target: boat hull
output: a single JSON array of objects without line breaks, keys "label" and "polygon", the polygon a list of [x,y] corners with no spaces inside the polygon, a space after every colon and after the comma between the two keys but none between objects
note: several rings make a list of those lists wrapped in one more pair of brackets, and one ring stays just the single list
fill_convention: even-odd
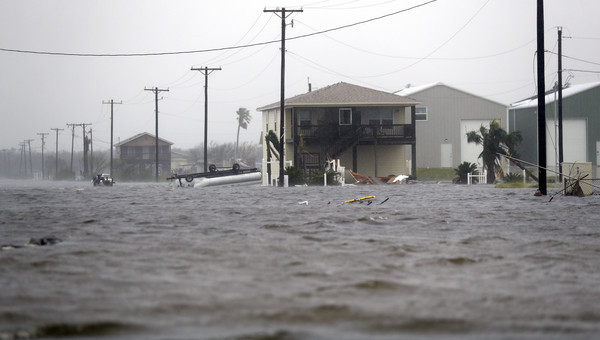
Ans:
[{"label": "boat hull", "polygon": [[251,173],[241,174],[225,176],[209,178],[206,177],[194,179],[194,187],[203,187],[223,185],[246,184],[252,184],[255,182],[260,185],[262,176],[260,172],[253,172]]}]

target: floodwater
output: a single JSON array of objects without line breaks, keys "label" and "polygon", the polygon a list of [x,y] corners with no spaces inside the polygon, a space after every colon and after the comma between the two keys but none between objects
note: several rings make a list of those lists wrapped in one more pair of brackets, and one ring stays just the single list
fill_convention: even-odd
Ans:
[{"label": "floodwater", "polygon": [[[490,185],[415,184],[405,185],[276,188],[258,186],[179,188],[166,183],[118,183],[113,187],[94,187],[88,182],[0,181],[0,244],[23,245],[32,238],[55,236],[63,242],[44,246],[6,247],[0,253],[0,339],[229,339],[234,340],[363,339],[600,339],[600,196],[576,197],[533,197],[534,189],[497,189]],[[374,199],[344,204],[344,200],[374,195]]]}]

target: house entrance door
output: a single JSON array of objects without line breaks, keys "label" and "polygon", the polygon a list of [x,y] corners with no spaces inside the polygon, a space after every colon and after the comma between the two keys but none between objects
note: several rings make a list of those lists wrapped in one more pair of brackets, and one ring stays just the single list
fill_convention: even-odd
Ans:
[{"label": "house entrance door", "polygon": [[448,143],[442,143],[441,146],[441,162],[440,166],[443,168],[451,168],[453,163],[452,144]]}]

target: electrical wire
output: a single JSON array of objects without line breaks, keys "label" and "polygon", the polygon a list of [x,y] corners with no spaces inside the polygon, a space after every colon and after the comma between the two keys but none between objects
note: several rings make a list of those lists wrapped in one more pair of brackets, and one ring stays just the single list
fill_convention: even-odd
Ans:
[{"label": "electrical wire", "polygon": [[224,91],[225,90],[233,90],[241,88],[253,82],[254,81],[264,73],[275,61],[279,55],[279,50],[278,52],[274,54],[271,60],[267,63],[266,63],[265,67],[260,70],[256,75],[251,78],[246,82],[239,85],[235,87],[227,88],[214,88],[212,89]]},{"label": "electrical wire", "polygon": [[305,6],[302,7],[305,8],[309,9],[330,10],[342,10],[357,9],[368,8],[382,5],[398,1],[396,0],[389,0],[374,4],[368,3],[370,4],[360,6],[352,7],[339,7],[345,5],[350,4],[361,1],[359,0],[353,0],[355,1],[350,1],[345,3],[319,7],[309,5]]},{"label": "electrical wire", "polygon": [[[203,49],[180,51],[160,52],[138,53],[118,53],[112,54],[90,53],[76,53],[58,52],[42,51],[18,49],[0,48],[0,51],[17,53],[41,55],[66,56],[75,57],[138,57],[159,56],[180,55],[193,54],[231,50],[266,45],[280,42],[280,40],[272,40],[268,41],[247,44],[236,46],[232,46]],[[344,29],[368,23],[403,13],[437,2],[439,0],[429,0],[429,1],[387,14],[353,23],[298,36],[287,38],[286,41],[295,40]]]},{"label": "electrical wire", "polygon": [[453,35],[440,45],[425,56],[419,59],[413,63],[409,65],[399,69],[392,71],[376,75],[369,76],[363,78],[371,78],[380,77],[397,73],[408,69],[425,60],[435,53],[441,49],[452,40],[465,28],[472,22],[475,18],[487,5],[491,0],[487,0],[474,14],[470,19],[456,31]]},{"label": "electrical wire", "polygon": [[[511,53],[515,51],[523,48],[529,45],[537,39],[534,38],[525,43],[513,48],[506,51],[496,53],[487,55],[468,57],[425,57],[401,56],[379,53],[363,49],[349,44],[334,38],[328,35],[324,34],[325,37],[340,44],[358,51],[372,55],[396,59],[418,60],[422,59],[426,60],[453,61],[461,61],[483,59],[491,58]],[[317,30],[299,20],[295,21],[314,31],[318,31]]]},{"label": "electrical wire", "polygon": [[571,69],[564,69],[563,71],[579,72],[586,73],[600,73],[600,71],[588,70]]},{"label": "electrical wire", "polygon": [[[574,60],[590,64],[596,65],[600,65],[600,63],[589,61],[582,59],[568,56],[563,54],[562,57],[565,58]],[[547,50],[544,52],[557,55],[559,53],[557,53],[553,51],[549,51]]]},{"label": "electrical wire", "polygon": [[[226,55],[229,50],[223,52],[217,56],[205,62],[205,64],[209,64],[218,63],[222,65],[229,65],[233,63],[223,64],[223,61],[228,59],[234,56],[244,49],[237,49],[236,51],[226,56]],[[240,39],[236,42],[235,42],[234,46],[237,46],[250,32],[256,25],[261,17],[265,14],[262,11],[252,25]],[[274,16],[268,15],[267,20],[261,29],[250,39],[248,43],[252,42],[263,32],[270,22],[273,17]],[[265,44],[263,48],[267,46]],[[224,56],[226,57],[222,58]]]},{"label": "electrical wire", "polygon": [[[293,52],[287,49],[287,53],[300,59],[312,64],[308,66],[329,74],[335,75],[347,78],[355,81],[369,86],[373,88],[376,88],[384,90],[388,92],[392,92],[392,90],[384,88],[379,85],[374,84],[366,82],[356,78],[361,78],[357,76],[351,76],[335,71],[308,59]],[[368,76],[362,78],[370,78]]]}]

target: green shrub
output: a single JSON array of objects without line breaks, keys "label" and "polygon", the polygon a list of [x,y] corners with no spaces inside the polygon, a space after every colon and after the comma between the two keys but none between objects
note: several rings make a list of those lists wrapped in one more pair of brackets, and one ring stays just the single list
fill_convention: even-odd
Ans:
[{"label": "green shrub", "polygon": [[323,179],[325,172],[327,175],[327,184],[330,185],[338,185],[339,183],[336,178],[339,173],[336,172],[332,170],[329,170],[325,171],[324,169],[320,169],[311,173],[308,177],[307,182],[310,185],[323,185]]},{"label": "green shrub", "polygon": [[508,183],[519,182],[523,182],[523,178],[522,174],[516,173],[510,173],[506,175],[503,177],[504,181]]},{"label": "green shrub", "polygon": [[288,175],[288,181],[289,185],[301,185],[306,184],[306,175],[303,169],[291,166],[287,166],[285,170],[285,174]]},{"label": "green shrub", "polygon": [[468,182],[467,175],[470,173],[474,175],[478,175],[479,173],[477,169],[477,165],[466,161],[461,164],[455,170],[455,172],[457,176],[453,181],[453,183],[460,184],[467,184]]}]

